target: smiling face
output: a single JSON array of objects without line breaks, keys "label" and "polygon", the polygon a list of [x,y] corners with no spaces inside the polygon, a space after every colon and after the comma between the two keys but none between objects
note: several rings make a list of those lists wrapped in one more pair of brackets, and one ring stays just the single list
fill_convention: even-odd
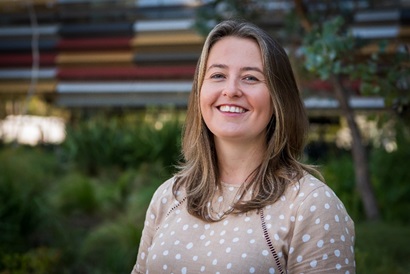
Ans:
[{"label": "smiling face", "polygon": [[273,108],[270,93],[265,78],[261,53],[257,43],[253,40],[231,36],[227,36],[215,43],[209,52],[204,79],[200,92],[200,105],[202,116],[207,126],[216,138],[246,142],[266,142],[265,134],[267,126],[273,114]]}]

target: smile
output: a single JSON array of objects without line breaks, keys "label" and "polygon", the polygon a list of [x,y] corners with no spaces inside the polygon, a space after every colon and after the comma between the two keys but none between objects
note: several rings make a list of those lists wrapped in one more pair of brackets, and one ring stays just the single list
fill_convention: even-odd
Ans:
[{"label": "smile", "polygon": [[219,107],[219,109],[221,112],[238,113],[242,113],[246,112],[246,109],[236,106],[233,106],[223,105]]}]

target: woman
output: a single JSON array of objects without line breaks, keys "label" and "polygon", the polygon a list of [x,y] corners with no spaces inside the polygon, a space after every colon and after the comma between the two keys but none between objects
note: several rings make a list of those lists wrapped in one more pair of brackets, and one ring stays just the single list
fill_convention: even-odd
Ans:
[{"label": "woman", "polygon": [[185,160],[177,174],[160,186],[154,195],[148,209],[134,273],[354,273],[354,226],[343,205],[330,188],[310,174],[317,174],[314,169],[297,161],[302,153],[308,126],[308,121],[287,55],[282,47],[260,28],[246,22],[226,21],[217,25],[208,35],[197,67],[188,109],[183,139],[182,150]]}]

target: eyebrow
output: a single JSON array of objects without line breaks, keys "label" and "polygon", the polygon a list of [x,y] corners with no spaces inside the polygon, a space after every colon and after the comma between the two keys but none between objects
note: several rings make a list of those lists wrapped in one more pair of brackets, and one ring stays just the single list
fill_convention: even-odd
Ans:
[{"label": "eyebrow", "polygon": [[[239,70],[244,71],[256,71],[262,74],[264,74],[264,72],[260,69],[257,67],[244,67]],[[223,64],[212,64],[212,65],[208,67],[207,71],[213,68],[220,68],[224,69],[228,68],[228,66]]]}]

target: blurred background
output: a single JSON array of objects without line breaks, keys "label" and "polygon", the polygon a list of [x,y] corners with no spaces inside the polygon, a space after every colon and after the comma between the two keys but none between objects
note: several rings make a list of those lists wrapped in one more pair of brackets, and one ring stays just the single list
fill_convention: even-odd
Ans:
[{"label": "blurred background", "polygon": [[409,171],[410,142],[409,80],[410,0],[236,0],[10,0],[0,0],[0,273],[129,273],[135,261],[146,209],[155,189],[175,172],[175,165],[181,160],[180,149],[181,128],[186,114],[186,106],[196,64],[205,35],[221,19],[244,18],[260,26],[283,44],[289,54],[310,121],[311,129],[302,161],[317,165],[328,183],[342,200],[356,224],[356,261],[358,273],[410,273],[410,175]]}]

